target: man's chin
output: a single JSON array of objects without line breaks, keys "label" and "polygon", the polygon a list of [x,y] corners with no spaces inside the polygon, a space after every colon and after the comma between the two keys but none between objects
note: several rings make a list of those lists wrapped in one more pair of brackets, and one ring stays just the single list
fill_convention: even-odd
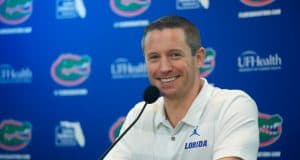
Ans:
[{"label": "man's chin", "polygon": [[169,96],[169,98],[177,96],[176,95],[176,90],[174,89],[162,89],[161,92],[162,96],[163,96],[168,98]]}]

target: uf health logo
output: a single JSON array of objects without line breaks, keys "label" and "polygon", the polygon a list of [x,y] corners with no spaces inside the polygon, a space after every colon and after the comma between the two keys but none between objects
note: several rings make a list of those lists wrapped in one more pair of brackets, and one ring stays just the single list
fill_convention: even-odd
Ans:
[{"label": "uf health logo", "polygon": [[27,67],[22,67],[21,69],[17,69],[13,68],[10,64],[0,64],[0,84],[15,83],[31,83],[32,81],[32,71]]},{"label": "uf health logo", "polygon": [[272,3],[276,0],[241,0],[242,3],[249,6],[254,7],[261,7]]},{"label": "uf health logo", "polygon": [[20,24],[24,22],[31,16],[32,12],[32,0],[0,0],[0,21],[7,24],[14,25]]},{"label": "uf health logo", "polygon": [[71,54],[63,54],[52,64],[51,71],[51,75],[55,82],[64,86],[75,86],[80,84],[84,82],[89,76],[91,69],[91,59],[90,57],[86,55],[82,56]]},{"label": "uf health logo", "polygon": [[200,73],[201,78],[202,77],[206,77],[214,70],[215,66],[215,61],[216,53],[214,49],[210,48],[206,48],[206,52],[204,65],[199,69]]},{"label": "uf health logo", "polygon": [[186,142],[184,148],[186,150],[197,148],[205,148],[209,145],[208,144],[207,140],[198,139],[201,137],[200,133],[198,129],[198,126],[196,126],[192,131],[189,137],[191,138],[191,142]]},{"label": "uf health logo", "polygon": [[10,119],[8,120],[3,120],[0,124],[0,148],[5,150],[12,151],[16,151],[20,150],[24,148],[28,145],[31,140],[32,134],[32,127],[31,123],[27,122],[23,122]]},{"label": "uf health logo", "polygon": [[251,50],[247,50],[241,53],[241,56],[238,57],[237,62],[239,72],[243,72],[262,71],[270,71],[281,70],[281,68],[283,61],[279,54],[269,54],[265,57],[262,57],[258,55],[255,51]]},{"label": "uf health logo", "polygon": [[81,147],[84,147],[85,145],[85,138],[81,127],[80,122],[61,121],[59,127],[58,125],[55,129],[56,136],[55,134],[55,144],[58,146],[76,146],[77,144]]},{"label": "uf health logo", "polygon": [[146,11],[149,7],[151,3],[151,0],[110,0],[110,6],[112,10],[112,11],[121,16],[127,17],[131,17],[139,15]]},{"label": "uf health logo", "polygon": [[140,62],[136,64],[132,64],[127,58],[117,58],[111,65],[111,70],[112,78],[115,79],[119,79],[138,78],[146,78],[147,76],[147,70],[146,65],[144,62]]},{"label": "uf health logo", "polygon": [[281,135],[282,131],[282,124],[283,120],[281,116],[277,114],[273,115],[263,114],[265,113],[259,113],[259,122],[260,140],[260,147],[265,147],[270,145],[274,143],[278,140]]}]

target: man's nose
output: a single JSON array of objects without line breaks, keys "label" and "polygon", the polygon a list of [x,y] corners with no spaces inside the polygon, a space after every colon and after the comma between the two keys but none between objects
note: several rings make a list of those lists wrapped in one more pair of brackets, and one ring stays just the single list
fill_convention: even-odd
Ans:
[{"label": "man's nose", "polygon": [[170,61],[168,60],[170,59],[165,58],[161,58],[160,67],[160,72],[165,73],[167,73],[171,71],[172,69],[172,65]]}]

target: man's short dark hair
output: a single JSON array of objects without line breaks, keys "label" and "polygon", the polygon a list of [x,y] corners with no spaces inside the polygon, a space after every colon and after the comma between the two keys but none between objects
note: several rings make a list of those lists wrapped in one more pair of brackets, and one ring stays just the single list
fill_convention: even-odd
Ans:
[{"label": "man's short dark hair", "polygon": [[142,39],[142,47],[143,51],[144,49],[145,38],[149,31],[150,32],[154,30],[162,30],[168,28],[178,28],[183,29],[185,36],[186,42],[189,46],[191,49],[192,55],[195,55],[196,51],[201,47],[201,41],[198,29],[197,28],[194,24],[185,18],[178,16],[165,16],[156,20],[149,25],[145,28],[144,33]]}]

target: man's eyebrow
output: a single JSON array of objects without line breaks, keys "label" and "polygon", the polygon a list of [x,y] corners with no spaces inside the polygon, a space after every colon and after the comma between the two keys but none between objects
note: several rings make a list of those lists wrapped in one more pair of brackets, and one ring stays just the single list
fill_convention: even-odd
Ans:
[{"label": "man's eyebrow", "polygon": [[154,51],[152,52],[146,53],[145,56],[148,57],[155,55],[158,55],[158,53]]},{"label": "man's eyebrow", "polygon": [[167,52],[184,52],[180,49],[171,49]]},{"label": "man's eyebrow", "polygon": [[152,52],[146,52],[146,55],[158,54],[158,52],[154,51],[150,51]]}]

